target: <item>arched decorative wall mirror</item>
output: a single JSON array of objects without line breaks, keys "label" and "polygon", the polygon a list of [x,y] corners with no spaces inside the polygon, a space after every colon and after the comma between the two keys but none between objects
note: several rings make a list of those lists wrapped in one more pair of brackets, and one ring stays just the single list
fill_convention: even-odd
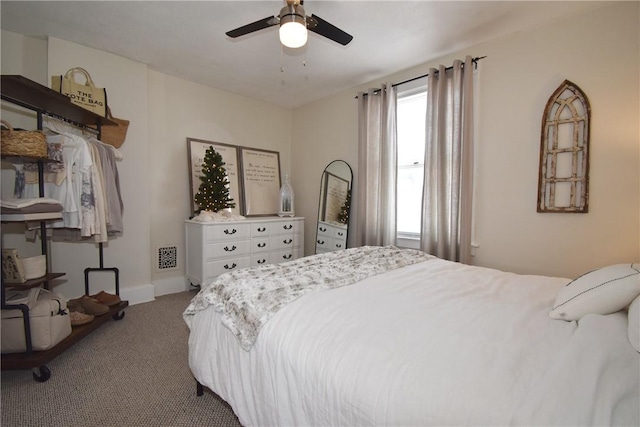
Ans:
[{"label": "arched decorative wall mirror", "polygon": [[351,167],[344,160],[333,160],[325,169],[321,177],[320,193],[318,215],[318,223],[316,237],[316,253],[346,249],[347,245],[348,227],[350,212],[353,175]]}]

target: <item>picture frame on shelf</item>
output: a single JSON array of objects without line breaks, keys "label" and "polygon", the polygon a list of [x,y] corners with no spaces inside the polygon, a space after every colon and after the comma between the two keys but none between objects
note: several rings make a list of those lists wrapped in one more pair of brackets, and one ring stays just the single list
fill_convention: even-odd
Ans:
[{"label": "picture frame on shelf", "polygon": [[281,185],[279,152],[267,150],[245,147],[239,147],[240,157],[242,200],[244,209],[243,216],[274,216],[278,214],[279,210],[279,196]]},{"label": "picture frame on shelf", "polygon": [[221,156],[225,164],[224,166],[227,172],[227,177],[229,181],[229,194],[236,206],[230,210],[232,214],[239,215],[243,212],[243,206],[241,186],[241,180],[239,174],[238,146],[200,139],[192,138],[187,138],[187,142],[189,165],[189,178],[191,210],[193,216],[199,209],[194,199],[199,190],[202,167],[206,151],[209,147],[213,147]]}]

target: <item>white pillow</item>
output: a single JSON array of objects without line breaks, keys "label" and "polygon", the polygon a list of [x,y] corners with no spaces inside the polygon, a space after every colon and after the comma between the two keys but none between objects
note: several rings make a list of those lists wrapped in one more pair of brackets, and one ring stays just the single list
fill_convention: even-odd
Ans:
[{"label": "white pillow", "polygon": [[628,311],[628,334],[629,340],[632,345],[636,351],[640,352],[640,296],[638,296],[631,304]]},{"label": "white pillow", "polygon": [[624,309],[640,294],[640,264],[620,264],[608,266],[585,274],[572,281],[560,290],[556,298],[553,308],[548,315],[552,318],[570,321],[579,319],[586,314],[609,314]]}]

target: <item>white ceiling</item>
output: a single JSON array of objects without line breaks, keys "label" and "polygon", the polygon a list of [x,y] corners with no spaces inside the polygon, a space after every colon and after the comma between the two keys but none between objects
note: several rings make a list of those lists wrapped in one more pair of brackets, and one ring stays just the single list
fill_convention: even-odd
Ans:
[{"label": "white ceiling", "polygon": [[[307,45],[299,49],[280,48],[277,26],[235,39],[225,36],[226,31],[278,13],[285,1],[279,0],[249,1],[245,0],[227,1],[2,1],[1,5],[1,29],[39,38],[50,36],[109,52],[146,64],[153,70],[285,107],[293,108],[485,41],[601,6],[604,2],[582,1],[348,1],[307,0],[304,4],[307,15],[314,14],[354,36],[354,40],[345,47],[311,32]],[[485,53],[473,51],[467,54],[480,55]],[[78,64],[89,68],[91,64]]]}]

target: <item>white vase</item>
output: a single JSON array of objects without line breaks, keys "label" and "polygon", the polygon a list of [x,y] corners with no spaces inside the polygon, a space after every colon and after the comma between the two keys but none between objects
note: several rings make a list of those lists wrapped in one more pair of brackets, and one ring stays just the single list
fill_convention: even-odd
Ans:
[{"label": "white vase", "polygon": [[279,197],[279,210],[278,215],[282,217],[286,217],[287,216],[291,217],[295,216],[294,209],[294,194],[293,189],[289,182],[288,174],[285,174],[284,184],[282,186],[280,190]]}]

